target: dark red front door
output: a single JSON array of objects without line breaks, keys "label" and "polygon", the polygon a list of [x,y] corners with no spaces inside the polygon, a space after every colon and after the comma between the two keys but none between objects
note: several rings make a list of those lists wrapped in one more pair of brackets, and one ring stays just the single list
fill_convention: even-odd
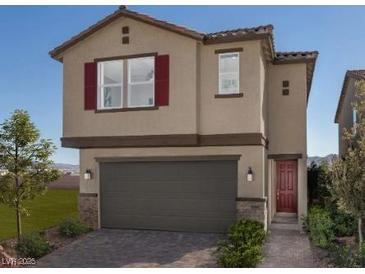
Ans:
[{"label": "dark red front door", "polygon": [[297,212],[297,161],[277,161],[277,191],[276,195],[277,201],[277,212]]}]

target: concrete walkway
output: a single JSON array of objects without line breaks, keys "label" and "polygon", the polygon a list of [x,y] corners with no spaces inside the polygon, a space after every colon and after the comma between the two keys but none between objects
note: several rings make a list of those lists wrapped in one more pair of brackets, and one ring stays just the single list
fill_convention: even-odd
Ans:
[{"label": "concrete walkway", "polygon": [[300,232],[297,226],[290,225],[282,223],[274,223],[270,228],[270,234],[264,250],[264,259],[259,267],[265,268],[300,268],[317,267],[307,234]]}]

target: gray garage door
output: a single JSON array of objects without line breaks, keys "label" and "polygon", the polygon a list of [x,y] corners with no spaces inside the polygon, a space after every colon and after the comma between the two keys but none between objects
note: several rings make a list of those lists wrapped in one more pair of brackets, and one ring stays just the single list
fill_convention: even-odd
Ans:
[{"label": "gray garage door", "polygon": [[237,161],[230,160],[218,161],[181,161],[122,162],[100,163],[101,219],[101,227],[108,228],[154,229],[161,230],[205,232],[224,232],[235,219],[235,201],[237,189]]}]

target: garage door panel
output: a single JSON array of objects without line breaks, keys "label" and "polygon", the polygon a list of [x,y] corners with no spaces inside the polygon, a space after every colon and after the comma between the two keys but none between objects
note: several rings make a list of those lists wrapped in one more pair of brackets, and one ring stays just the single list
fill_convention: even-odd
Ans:
[{"label": "garage door panel", "polygon": [[218,193],[224,195],[235,194],[236,189],[229,180],[225,179],[220,180],[218,179],[204,179],[206,180],[194,181],[183,181],[179,180],[173,181],[150,181],[146,183],[138,181],[110,180],[108,185],[104,186],[104,192],[107,193],[119,192],[122,193],[166,193],[186,193],[187,195],[190,193],[203,193],[201,194]]},{"label": "garage door panel", "polygon": [[[147,162],[149,163],[142,162],[134,163],[122,163],[124,169],[120,170],[121,163],[114,163],[102,164],[104,171],[108,173],[107,175],[105,172],[105,179],[111,179],[115,178],[118,179],[122,178],[128,180],[142,181],[146,182],[149,180],[161,180],[159,179],[170,180],[176,178],[177,176],[180,177],[183,170],[177,165],[169,164],[169,168],[167,169],[159,162]],[[161,174],[164,174],[163,178],[161,178]],[[118,170],[117,174],[114,172]]]},{"label": "garage door panel", "polygon": [[[203,219],[207,218],[216,219],[222,219],[222,215],[223,211],[221,213],[217,213],[217,211],[196,211],[192,214],[190,214],[185,211],[180,209],[176,210],[170,209],[158,210],[153,208],[149,208],[142,212],[137,209],[129,209],[125,208],[120,210],[113,210],[105,214],[102,221],[106,221],[115,218],[119,216],[144,216],[145,218],[149,218],[153,216],[156,216],[169,218],[173,217],[186,218],[196,218]],[[224,218],[232,220],[235,217],[232,215],[230,210],[227,210]],[[116,220],[111,221],[115,222]]]},{"label": "garage door panel", "polygon": [[[180,217],[172,216],[168,217],[164,216],[124,215],[119,215],[117,216],[111,216],[107,219],[116,218],[113,222],[108,223],[108,221],[104,221],[104,227],[107,228],[130,228],[162,230],[180,231],[203,232],[221,232],[226,230],[228,226],[232,224],[232,220],[228,218],[224,219],[220,218],[208,218],[186,217]],[[161,223],[165,224],[161,229]]]},{"label": "garage door panel", "polygon": [[[147,193],[125,192],[126,193],[120,192],[113,193],[104,194],[104,198],[110,200],[110,203],[118,203],[122,199],[179,199],[210,199],[219,200],[227,198],[227,193],[206,192],[206,193],[187,192],[183,192],[177,193],[176,192],[168,193],[169,192],[163,193],[155,192]],[[116,197],[116,196],[121,193],[120,197]]]},{"label": "garage door panel", "polygon": [[[232,207],[235,204],[230,200],[221,200],[217,201],[211,200],[189,199],[165,199],[161,200],[151,199],[124,199],[121,201],[113,200],[117,203],[107,211],[116,213],[118,212],[131,210],[139,212],[144,215],[152,213],[159,215],[170,215],[172,211],[182,215],[185,211],[187,215],[194,216],[198,213],[202,211],[206,212],[210,211],[214,212],[218,215],[224,212],[232,212]],[[112,200],[109,202],[114,202]]]},{"label": "garage door panel", "polygon": [[100,163],[101,221],[102,227],[117,228],[157,229],[164,230],[211,232],[224,232],[235,219],[235,202],[237,187],[237,161],[189,161],[187,162],[145,162],[123,163]]}]

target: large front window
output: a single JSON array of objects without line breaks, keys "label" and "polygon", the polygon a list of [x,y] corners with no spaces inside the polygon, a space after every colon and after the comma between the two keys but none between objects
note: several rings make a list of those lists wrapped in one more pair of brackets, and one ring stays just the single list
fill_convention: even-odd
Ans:
[{"label": "large front window", "polygon": [[233,53],[225,53],[219,54],[219,94],[234,94],[239,93],[239,55],[238,51]]},{"label": "large front window", "polygon": [[145,57],[141,58],[137,58],[98,62],[98,109],[114,109],[130,107],[145,107],[154,106],[154,64],[155,62],[154,57]]}]

